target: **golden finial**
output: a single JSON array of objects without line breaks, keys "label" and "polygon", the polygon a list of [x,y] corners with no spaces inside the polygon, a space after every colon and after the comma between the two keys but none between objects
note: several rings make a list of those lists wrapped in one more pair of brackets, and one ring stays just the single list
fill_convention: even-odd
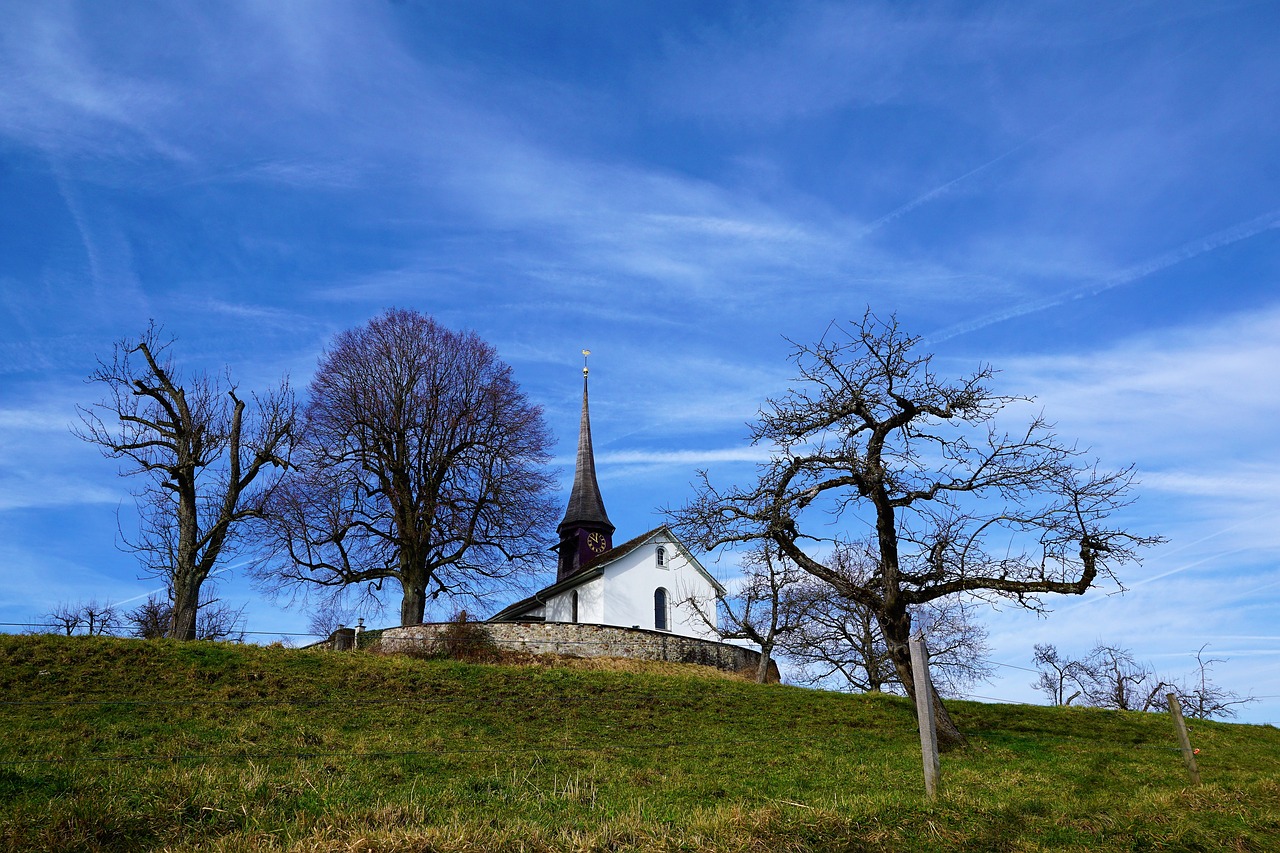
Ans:
[{"label": "golden finial", "polygon": [[584,358],[584,362],[583,373],[585,377],[588,373],[587,358],[592,352],[588,349],[584,349],[581,351]]}]

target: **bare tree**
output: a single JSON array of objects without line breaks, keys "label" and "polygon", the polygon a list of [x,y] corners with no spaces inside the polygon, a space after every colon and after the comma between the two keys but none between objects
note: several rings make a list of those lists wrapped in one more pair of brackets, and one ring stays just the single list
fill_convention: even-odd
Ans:
[{"label": "bare tree", "polygon": [[126,614],[132,635],[147,640],[164,638],[169,635],[172,625],[172,608],[167,601],[150,595],[146,601]]},{"label": "bare tree", "polygon": [[357,611],[353,608],[345,606],[339,601],[331,600],[323,603],[311,611],[308,622],[308,632],[313,635],[324,638],[329,637],[339,628],[353,624],[355,620]]},{"label": "bare tree", "polygon": [[1176,691],[1184,714],[1189,717],[1200,719],[1233,719],[1237,716],[1236,707],[1256,701],[1253,697],[1240,695],[1216,684],[1209,678],[1209,671],[1215,663],[1224,663],[1226,659],[1208,658],[1203,657],[1207,645],[1201,647],[1195,654],[1197,665],[1194,673],[1178,684]]},{"label": "bare tree", "polygon": [[110,362],[101,361],[88,380],[106,386],[106,398],[89,408],[80,407],[82,425],[75,434],[100,447],[106,457],[124,460],[123,476],[138,477],[143,484],[135,490],[140,518],[140,536],[129,544],[150,574],[163,578],[173,591],[171,636],[195,640],[201,587],[215,567],[234,553],[238,525],[259,515],[273,483],[265,483],[265,469],[287,467],[288,448],[295,417],[295,405],[287,381],[265,396],[252,395],[251,410],[228,377],[221,380],[200,372],[184,378],[167,353],[174,339],[161,340],[154,324],[139,338],[117,342]]},{"label": "bare tree", "polygon": [[[227,640],[243,642],[245,634],[244,606],[234,608],[210,596],[207,586],[202,593],[195,624],[196,630],[194,640]],[[163,599],[150,595],[145,602],[126,614],[132,635],[144,639],[160,639],[171,635],[173,620],[173,609],[170,599]]]},{"label": "bare tree", "polygon": [[783,649],[788,657],[799,665],[798,679],[803,683],[814,685],[831,684],[834,679],[836,687],[861,692],[883,692],[897,683],[896,672],[872,610],[832,593],[830,587],[820,582],[809,582],[802,590],[810,598],[809,619],[801,631],[787,639]]},{"label": "bare tree", "polygon": [[1031,686],[1044,692],[1053,705],[1063,706],[1070,705],[1084,692],[1079,686],[1081,663],[1063,657],[1053,644],[1037,644],[1034,650],[1033,661],[1039,671],[1038,679]]},{"label": "bare tree", "polygon": [[[769,401],[751,430],[752,441],[770,447],[772,459],[761,467],[755,483],[744,488],[714,486],[702,471],[695,499],[671,514],[679,532],[708,549],[767,539],[798,566],[873,613],[901,682],[910,696],[916,695],[908,646],[914,609],[933,600],[965,594],[1009,601],[1040,610],[1044,593],[1081,595],[1101,578],[1116,579],[1114,571],[1158,538],[1138,536],[1112,524],[1109,517],[1130,502],[1133,470],[1104,471],[1073,445],[1062,442],[1041,415],[1010,433],[997,427],[997,414],[1020,398],[997,394],[987,385],[994,372],[988,366],[954,382],[933,372],[930,355],[915,352],[920,339],[906,334],[893,318],[884,323],[869,313],[853,328],[836,325],[815,345],[796,345],[791,358],[800,372],[791,391]],[[843,523],[869,531],[875,546],[875,567],[865,582],[852,581],[812,554],[816,546],[865,538],[844,533]],[[959,745],[965,740],[940,701],[934,701],[941,745]]]},{"label": "bare tree", "polygon": [[1161,679],[1149,664],[1137,662],[1130,650],[1118,646],[1100,643],[1093,648],[1077,669],[1077,682],[1082,689],[1084,704],[1095,707],[1123,710],[1149,711],[1163,708],[1165,704],[1164,694],[1172,684]]},{"label": "bare tree", "polygon": [[98,603],[95,599],[81,604],[61,604],[40,617],[43,622],[67,636],[72,636],[78,633],[93,636],[105,636],[113,634],[120,626],[118,615],[114,605]]},{"label": "bare tree", "polygon": [[492,581],[543,565],[557,509],[549,498],[554,482],[546,467],[550,437],[539,407],[530,404],[493,348],[472,332],[452,332],[421,313],[391,309],[362,327],[341,332],[323,356],[310,388],[297,470],[272,503],[271,531],[277,558],[260,576],[276,590],[317,585],[343,591],[353,585],[372,596],[390,579],[401,587],[401,624],[421,624],[428,597],[481,596]]},{"label": "bare tree", "polygon": [[73,636],[83,623],[83,617],[79,606],[66,603],[57,605],[53,610],[39,616],[41,622],[68,636]]},{"label": "bare tree", "polygon": [[[830,585],[810,576],[795,592],[798,610],[807,616],[800,630],[788,636],[783,643],[787,657],[801,665],[800,681],[865,692],[898,691],[904,689],[874,612],[856,601],[838,596]],[[943,599],[918,606],[913,613],[913,626],[924,635],[929,652],[931,680],[943,695],[958,693],[989,677],[992,667],[984,658],[989,651],[986,629],[974,619],[973,606],[958,599]],[[871,543],[863,542],[837,547],[827,564],[856,584],[867,583],[876,563]]]},{"label": "bare tree", "polygon": [[802,629],[808,617],[804,610],[805,600],[795,595],[806,576],[765,541],[746,554],[743,563],[744,574],[742,583],[734,594],[719,601],[720,625],[707,616],[707,608],[717,604],[686,595],[684,600],[709,628],[723,640],[744,640],[760,646],[761,654],[756,673],[756,682],[763,684],[767,682],[776,647],[789,635]]},{"label": "bare tree", "polygon": [[1069,705],[1078,700],[1081,705],[1119,710],[1164,711],[1168,706],[1166,695],[1171,692],[1177,695],[1185,716],[1202,719],[1235,717],[1235,706],[1254,701],[1217,685],[1209,678],[1209,669],[1220,659],[1205,659],[1203,646],[1195,655],[1198,668],[1191,676],[1179,682],[1158,674],[1151,665],[1137,661],[1130,650],[1112,644],[1098,643],[1083,659],[1075,660],[1062,656],[1053,645],[1037,645],[1033,659],[1041,675],[1033,685],[1046,693],[1054,704]]}]

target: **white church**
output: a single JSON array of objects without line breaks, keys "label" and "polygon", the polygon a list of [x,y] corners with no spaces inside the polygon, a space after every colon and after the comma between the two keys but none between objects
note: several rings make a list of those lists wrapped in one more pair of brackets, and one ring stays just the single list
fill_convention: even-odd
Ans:
[{"label": "white church", "polygon": [[[588,408],[587,370],[584,366],[582,409],[574,481],[566,512],[558,528],[556,582],[496,613],[484,623],[487,635],[499,648],[536,654],[584,657],[619,657],[698,664],[739,672],[755,672],[761,653],[743,646],[721,642],[717,633],[718,605],[726,591],[665,524],[614,546],[615,527],[607,516],[597,483]],[[407,650],[431,643],[452,627],[448,622],[386,628],[380,640],[385,651]]]},{"label": "white church", "polygon": [[587,380],[588,369],[584,366],[582,405],[574,481],[565,516],[559,525],[558,564],[556,582],[496,613],[489,622],[536,622],[573,623],[643,629],[708,640],[716,640],[717,602],[726,592],[665,524],[615,546],[612,541],[615,530],[607,515],[597,482],[590,425]]}]

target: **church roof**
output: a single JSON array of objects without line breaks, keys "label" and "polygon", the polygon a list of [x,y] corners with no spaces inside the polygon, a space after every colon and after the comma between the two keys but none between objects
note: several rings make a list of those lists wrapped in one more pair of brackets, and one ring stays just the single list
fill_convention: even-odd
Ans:
[{"label": "church roof", "polygon": [[705,569],[680,541],[665,523],[595,557],[577,573],[542,589],[530,596],[512,604],[490,617],[487,621],[515,620],[525,612],[545,603],[549,598],[572,589],[601,576],[605,567],[618,560],[655,538],[660,534],[667,534],[663,538],[678,547],[696,571],[705,576],[720,595],[726,594],[725,588],[712,576]]},{"label": "church roof", "polygon": [[591,436],[588,402],[587,373],[584,367],[584,378],[583,397],[574,481],[565,515],[557,529],[561,532],[570,527],[587,527],[606,528],[611,533],[615,528],[608,518],[600,492],[596,476]]}]

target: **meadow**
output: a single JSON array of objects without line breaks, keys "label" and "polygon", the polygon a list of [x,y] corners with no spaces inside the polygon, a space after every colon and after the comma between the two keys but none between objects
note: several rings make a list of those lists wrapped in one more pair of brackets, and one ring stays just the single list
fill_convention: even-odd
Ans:
[{"label": "meadow", "polygon": [[900,697],[830,693],[747,681],[695,666],[558,659],[482,664],[362,652],[334,652],[232,644],[41,636],[0,636],[0,847],[10,850],[85,851],[454,851],[1280,850],[1280,729],[1190,720],[1204,785],[1190,787],[1168,715],[964,702],[949,705],[971,744],[942,758],[942,792],[936,803],[924,798],[918,737],[911,706]]}]

